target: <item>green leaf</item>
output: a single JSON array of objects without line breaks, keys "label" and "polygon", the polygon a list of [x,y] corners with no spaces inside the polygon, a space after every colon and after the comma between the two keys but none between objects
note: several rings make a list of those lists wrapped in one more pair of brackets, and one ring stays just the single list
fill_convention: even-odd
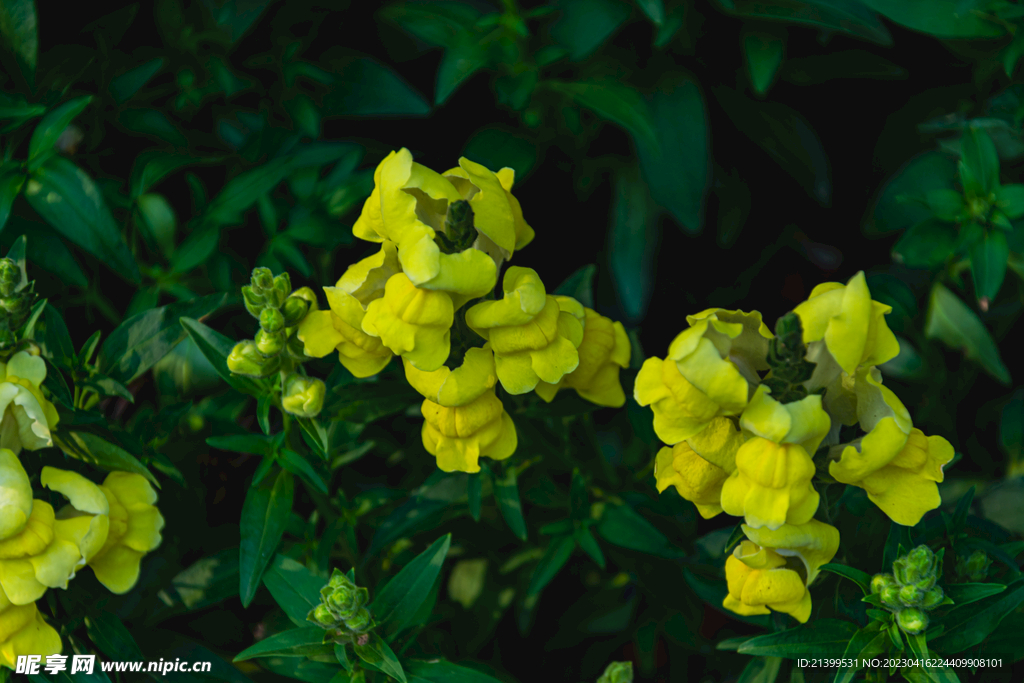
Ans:
[{"label": "green leaf", "polygon": [[1008,587],[1002,584],[992,583],[962,583],[960,584],[950,584],[942,586],[946,596],[952,599],[957,608],[964,606],[1003,592]]},{"label": "green leaf", "polygon": [[738,653],[759,656],[769,656],[796,659],[809,657],[840,658],[845,651],[848,643],[858,629],[855,624],[837,619],[817,619],[813,622],[779,632],[755,637],[742,644],[738,649]]},{"label": "green leaf", "polygon": [[375,633],[371,632],[367,643],[363,644],[355,643],[354,648],[356,654],[366,666],[384,673],[402,683],[407,683],[402,666],[388,644]]},{"label": "green leaf", "polygon": [[665,10],[662,0],[636,0],[637,4],[647,17],[657,26],[661,26],[665,19]]},{"label": "green leaf", "polygon": [[891,572],[893,562],[904,552],[914,547],[914,544],[908,527],[899,524],[895,522],[891,522],[889,532],[883,550],[883,558],[882,563],[883,571]]},{"label": "green leaf", "polygon": [[310,624],[306,619],[309,612],[321,602],[320,590],[327,584],[326,580],[319,577],[291,558],[278,554],[270,566],[263,574],[263,582],[279,605],[296,625],[304,628]]},{"label": "green leaf", "polygon": [[215,222],[207,222],[199,225],[174,252],[171,262],[171,272],[177,274],[186,273],[202,265],[215,252],[220,239],[221,225]]},{"label": "green leaf", "polygon": [[586,307],[594,309],[593,288],[593,279],[598,267],[592,263],[578,269],[565,280],[553,291],[554,295],[570,296]]},{"label": "green leaf", "polygon": [[1024,579],[1018,579],[1006,587],[1005,591],[969,605],[954,608],[941,620],[945,629],[942,635],[931,643],[934,650],[945,655],[955,654],[980,643],[997,628],[1001,621],[1024,601]]},{"label": "green leaf", "polygon": [[854,665],[838,667],[833,683],[852,683],[862,661],[868,660],[885,651],[887,638],[885,634],[859,629],[850,639],[841,659]]},{"label": "green leaf", "polygon": [[978,242],[970,250],[972,277],[976,296],[982,309],[987,310],[990,301],[996,297],[1005,277],[1009,252],[1006,235],[1002,230],[989,230],[985,234],[984,239]]},{"label": "green leaf", "polygon": [[938,339],[954,349],[962,350],[968,358],[978,363],[991,375],[1004,385],[1009,385],[1011,381],[1009,371],[1000,357],[998,347],[981,321],[959,298],[940,283],[936,282],[932,289],[925,328],[925,337]]},{"label": "green leaf", "polygon": [[239,567],[240,571],[240,586],[239,593],[243,607],[247,607],[254,597],[264,570],[271,559],[282,537],[292,510],[294,487],[293,474],[283,469],[278,475],[272,487],[262,486],[252,486],[248,491],[241,511],[240,530],[241,537]]},{"label": "green leaf", "polygon": [[25,195],[31,205],[57,232],[96,257],[114,271],[135,284],[141,280],[139,269],[104,201],[99,189],[90,177],[71,162],[61,157],[54,157],[36,171],[27,183]]},{"label": "green leaf", "polygon": [[552,539],[531,575],[529,586],[527,592],[527,606],[531,609],[542,590],[551,582],[566,563],[571,555],[576,543],[570,534]]},{"label": "green leaf", "polygon": [[887,0],[860,0],[867,6],[900,25],[941,38],[969,38],[996,37],[1004,35],[1005,31],[1000,24],[986,20],[983,16],[989,3],[985,0],[902,0],[898,3]]},{"label": "green leaf", "polygon": [[870,11],[859,0],[802,0],[795,2],[788,0],[720,0],[722,4],[727,6],[731,13],[744,17],[774,20],[805,25],[827,30],[847,33],[885,46],[892,45],[892,38],[885,26],[875,13]]},{"label": "green leaf", "polygon": [[948,532],[952,538],[963,531],[966,525],[968,515],[975,496],[976,487],[972,486],[966,493],[962,495],[957,504],[957,506],[948,524]]},{"label": "green leaf", "polygon": [[1000,443],[1012,462],[1020,461],[1024,455],[1024,388],[1019,388],[1010,398],[1002,410],[1000,420]]},{"label": "green leaf", "polygon": [[568,51],[570,61],[578,61],[584,59],[600,47],[630,17],[630,9],[627,3],[614,0],[560,0],[557,4],[558,16],[549,29],[549,33],[554,42]]},{"label": "green leaf", "polygon": [[442,105],[458,87],[487,64],[487,50],[476,38],[473,34],[467,33],[451,44],[446,50],[438,68],[435,95],[435,105]]},{"label": "green leaf", "polygon": [[957,220],[965,208],[965,204],[963,196],[960,192],[952,189],[940,189],[929,190],[925,195],[927,204],[938,219],[951,222]]},{"label": "green leaf", "polygon": [[116,615],[108,611],[95,610],[85,617],[85,624],[89,638],[106,657],[115,660],[131,660],[140,661],[144,659],[143,655],[130,632]]},{"label": "green leaf", "polygon": [[573,531],[573,536],[576,542],[594,561],[601,569],[605,568],[606,562],[602,550],[594,537],[588,528],[584,527],[579,527]]},{"label": "green leaf", "polygon": [[450,547],[451,535],[448,534],[439,539],[410,562],[382,588],[372,603],[370,608],[381,630],[392,637],[406,627],[414,625],[409,622],[428,597]]},{"label": "green leaf", "polygon": [[324,97],[323,112],[325,116],[354,117],[371,117],[390,116],[421,117],[430,113],[431,107],[421,94],[411,87],[393,70],[369,58],[360,57],[334,60],[331,65],[335,79],[331,88]]},{"label": "green leaf", "polygon": [[159,151],[148,151],[139,155],[134,163],[130,182],[131,192],[131,197],[135,198],[141,196],[169,175],[189,165],[221,161],[221,158],[212,158],[202,159],[184,155]]},{"label": "green leaf", "polygon": [[[971,176],[980,186],[977,193],[986,197],[991,193],[995,191],[999,184],[999,159],[995,146],[990,137],[982,128],[972,126],[965,133],[962,139],[962,155],[961,160]],[[971,192],[967,178],[962,178],[966,192]]]},{"label": "green leaf", "polygon": [[93,96],[83,96],[67,102],[48,113],[34,129],[29,145],[28,162],[28,169],[30,173],[40,168],[48,159],[56,154],[55,145],[61,135],[69,125],[92,101]]},{"label": "green leaf", "polygon": [[139,215],[142,219],[140,227],[144,228],[155,247],[159,249],[164,255],[171,255],[175,251],[176,245],[177,218],[172,207],[165,197],[156,193],[146,193],[137,197],[136,202]]},{"label": "green leaf", "polygon": [[500,477],[492,474],[495,498],[504,519],[516,537],[523,541],[527,540],[527,527],[523,516],[515,468],[508,467]]},{"label": "green leaf", "polygon": [[609,263],[620,305],[627,320],[636,323],[644,317],[653,289],[653,283],[658,236],[657,223],[649,210],[648,191],[635,168],[630,168],[617,173],[613,181],[612,223],[609,233]]},{"label": "green leaf", "polygon": [[625,504],[621,505],[605,504],[604,511],[596,528],[600,536],[612,544],[625,548],[667,558],[679,558],[686,554],[672,546],[667,537],[629,506]]},{"label": "green leaf", "polygon": [[27,83],[33,88],[38,52],[38,38],[37,19],[34,0],[4,0],[0,5],[0,34],[4,43],[14,54]]},{"label": "green leaf", "polygon": [[518,184],[530,173],[537,161],[537,148],[534,142],[505,129],[489,127],[476,132],[466,144],[462,156],[481,164],[490,169],[512,168],[515,173],[514,180]]},{"label": "green leaf", "polygon": [[696,81],[686,76],[672,73],[659,80],[651,105],[651,115],[657,139],[656,145],[643,144],[643,138],[637,138],[637,149],[645,181],[655,202],[669,211],[686,233],[692,235],[700,234],[703,226],[704,202],[710,179],[709,126],[705,103],[700,87]]},{"label": "green leaf", "polygon": [[180,318],[203,318],[211,314],[223,305],[227,298],[225,294],[214,294],[190,301],[171,304],[136,315],[122,322],[104,341],[97,360],[98,369],[103,373],[124,384],[128,384],[145,372],[188,336],[180,323]]},{"label": "green leaf", "polygon": [[894,261],[901,263],[911,268],[935,268],[945,263],[955,250],[957,234],[954,226],[937,218],[929,218],[909,229],[893,248],[892,256]]},{"label": "green leaf", "polygon": [[831,563],[823,564],[819,569],[822,571],[827,571],[838,575],[848,579],[859,585],[865,594],[870,594],[870,590],[871,576],[863,571],[846,565]]},{"label": "green leaf", "polygon": [[180,572],[173,578],[168,589],[161,592],[162,605],[150,616],[151,621],[155,622],[183,611],[197,611],[218,603],[237,594],[239,585],[238,572],[238,547],[225,549],[201,559]]},{"label": "green leaf", "polygon": [[470,514],[474,521],[479,522],[480,520],[482,508],[482,473],[478,473],[469,478],[467,486],[467,502]]},{"label": "green leaf", "polygon": [[62,431],[58,434],[54,434],[54,442],[66,455],[81,460],[107,472],[122,471],[139,474],[143,476],[159,489],[160,485],[152,473],[131,454],[122,448],[96,435],[82,431]]},{"label": "green leaf", "polygon": [[210,447],[232,452],[268,456],[273,453],[276,441],[276,437],[269,437],[256,434],[239,434],[235,435],[214,436],[207,438],[206,442]]},{"label": "green leaf", "polygon": [[147,62],[126,72],[112,80],[110,86],[110,93],[117,104],[122,104],[129,99],[150,80],[157,74],[164,64],[164,59],[160,57]]},{"label": "green leaf", "polygon": [[463,32],[471,29],[480,16],[480,10],[460,2],[441,1],[439,2],[420,2],[413,4],[397,4],[386,7],[380,11],[380,17],[397,24],[410,33],[431,45],[445,47],[456,41]]},{"label": "green leaf", "polygon": [[283,467],[289,470],[298,476],[308,485],[325,495],[329,494],[327,483],[321,473],[300,454],[290,449],[282,449],[279,453],[278,460]]},{"label": "green leaf", "polygon": [[226,360],[235,344],[233,341],[198,321],[187,317],[181,317],[180,322],[201,352],[210,362],[219,375],[231,386],[240,392],[254,396],[259,396],[267,393],[264,383],[253,378],[233,374],[227,369]]},{"label": "green leaf", "polygon": [[58,366],[70,370],[75,364],[75,353],[70,335],[62,317],[58,311],[52,306],[46,306],[42,312],[34,330],[34,340],[41,346],[42,355]]},{"label": "green leaf", "polygon": [[900,200],[907,197],[925,197],[933,190],[953,190],[953,181],[957,171],[957,164],[939,152],[927,152],[916,157],[902,167],[885,185],[875,203],[865,227],[867,235],[880,235],[908,228],[932,217],[930,208],[917,202]]},{"label": "green leaf", "polygon": [[11,209],[14,201],[21,190],[27,176],[16,173],[9,173],[0,177],[0,231],[2,231],[10,216]]},{"label": "green leaf", "polygon": [[749,31],[743,37],[744,54],[754,91],[759,95],[764,95],[774,80],[783,56],[786,41],[780,35],[763,31]]},{"label": "green leaf", "polygon": [[550,89],[570,97],[580,105],[592,111],[601,118],[621,126],[642,144],[656,145],[658,141],[648,106],[636,90],[618,82],[610,81],[570,82],[550,81],[545,84]]},{"label": "green leaf", "polygon": [[1024,185],[1020,184],[1006,184],[999,187],[995,190],[996,198],[995,206],[1010,219],[1016,219],[1024,216]]},{"label": "green leaf", "polygon": [[500,683],[497,679],[473,669],[462,667],[442,659],[426,661],[413,660],[406,663],[405,670],[408,683]]},{"label": "green leaf", "polygon": [[242,213],[254,205],[259,197],[270,192],[296,169],[295,160],[290,156],[275,159],[257,168],[243,173],[230,180],[221,191],[208,205],[204,215],[206,221],[224,225],[237,224],[242,222]]},{"label": "green leaf", "polygon": [[54,275],[63,283],[84,288],[88,287],[89,282],[64,240],[47,225],[39,222],[32,222],[16,217],[11,217],[7,230],[15,234],[19,232],[31,235],[32,239],[26,246],[26,257],[33,265],[49,272]]},{"label": "green leaf", "polygon": [[316,626],[310,626],[286,631],[272,635],[245,649],[232,660],[237,662],[259,657],[281,656],[292,657],[321,655],[326,653],[333,654],[334,645],[323,643],[325,630]]}]

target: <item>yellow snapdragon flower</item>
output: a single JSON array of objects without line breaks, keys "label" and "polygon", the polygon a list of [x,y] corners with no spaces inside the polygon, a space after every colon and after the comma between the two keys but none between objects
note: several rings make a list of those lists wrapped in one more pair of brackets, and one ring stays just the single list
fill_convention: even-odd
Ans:
[{"label": "yellow snapdragon flower", "polygon": [[496,460],[502,460],[512,455],[517,447],[517,437],[514,424],[494,392],[497,379],[493,355],[488,347],[467,349],[462,365],[454,370],[444,367],[432,372],[422,372],[409,362],[405,362],[406,379],[425,399],[421,408],[425,421],[422,430],[422,437],[425,449],[436,457],[438,467],[445,472],[459,471],[472,473],[480,471],[479,457],[486,456]]},{"label": "yellow snapdragon flower", "polygon": [[656,488],[660,493],[672,485],[683,498],[694,503],[702,517],[708,519],[724,511],[720,503],[722,486],[736,468],[736,454],[745,438],[729,418],[720,417],[712,420],[707,427],[697,435],[672,447],[664,447],[657,453],[655,465]]},{"label": "yellow snapdragon flower", "polygon": [[748,539],[759,546],[773,550],[784,557],[797,557],[803,563],[807,586],[811,585],[819,574],[820,567],[833,559],[839,548],[840,536],[837,528],[813,518],[806,523],[797,525],[787,524],[775,530],[764,527],[758,528],[742,525],[742,530]]},{"label": "yellow snapdragon flower", "polygon": [[8,449],[0,449],[0,541],[20,532],[24,527],[31,513],[32,507],[32,493],[29,479],[20,462],[12,451]]},{"label": "yellow snapdragon flower", "polygon": [[880,372],[874,367],[859,370],[854,381],[855,408],[861,428],[867,433],[864,437],[842,448],[840,458],[829,465],[830,475],[838,481],[864,488],[871,500],[895,522],[908,526],[915,526],[925,513],[938,507],[941,501],[936,484],[943,480],[942,467],[954,457],[954,450],[947,440],[939,436],[926,437],[920,430],[913,427],[909,413],[893,392],[882,385]]},{"label": "yellow snapdragon flower", "polygon": [[58,632],[45,622],[34,601],[23,605],[17,605],[10,602],[0,589],[0,665],[15,669],[19,655],[40,655],[44,658],[48,655],[60,654],[62,650],[62,643]]},{"label": "yellow snapdragon flower", "polygon": [[363,331],[362,327],[367,305],[383,296],[387,280],[400,271],[396,243],[385,240],[379,252],[350,266],[333,287],[324,287],[329,306],[327,311],[310,310],[299,325],[297,333],[298,339],[303,342],[306,355],[320,358],[337,349],[341,364],[356,377],[363,378],[371,376],[383,370],[394,354],[382,344],[381,339]]},{"label": "yellow snapdragon flower", "polygon": [[405,273],[397,273],[389,278],[385,286],[384,296],[370,302],[362,322],[362,330],[369,335],[379,338],[383,346],[421,370],[429,372],[439,369],[444,363],[450,353],[450,330],[454,320],[454,305],[448,293],[416,287]]},{"label": "yellow snapdragon flower", "polygon": [[819,494],[815,491],[811,482],[815,472],[814,464],[806,450],[798,444],[779,443],[760,437],[752,437],[739,448],[736,455],[736,469],[723,485],[721,495],[721,507],[730,515],[743,516],[749,526],[777,529],[784,524],[804,524],[811,519],[819,504]]},{"label": "yellow snapdragon flower", "polygon": [[55,407],[42,395],[41,386],[47,374],[45,361],[41,357],[30,355],[26,350],[14,354],[6,363],[0,362],[0,448],[10,449],[16,456],[22,449],[35,450],[52,445],[51,431],[58,424],[58,415]]},{"label": "yellow snapdragon flower", "polygon": [[566,297],[561,301],[547,294],[544,286],[534,269],[511,266],[503,277],[504,298],[499,301],[481,301],[466,312],[466,321],[470,328],[489,341],[494,354],[497,376],[504,389],[512,394],[523,394],[535,389],[541,381],[554,385],[579,366],[578,346],[582,343],[584,332],[584,313],[582,305]]},{"label": "yellow snapdragon flower", "polygon": [[774,550],[761,547],[744,539],[726,560],[725,567],[728,593],[723,602],[723,607],[743,616],[768,614],[773,610],[789,614],[803,624],[809,619],[812,605],[810,594],[799,572],[787,567],[787,559]]},{"label": "yellow snapdragon flower", "polygon": [[629,366],[631,354],[631,346],[622,323],[603,316],[568,297],[556,296],[560,309],[569,312],[576,307],[581,307],[584,312],[584,326],[582,340],[578,348],[579,364],[576,369],[565,375],[556,385],[540,381],[534,390],[543,400],[550,402],[561,388],[574,388],[579,396],[598,405],[610,407],[620,407],[625,404],[626,397],[619,380],[619,370]]},{"label": "yellow snapdragon flower", "polygon": [[641,406],[651,405],[654,415],[654,429],[660,439],[670,445],[674,445],[700,432],[716,417],[740,414],[746,406],[752,390],[758,381],[757,371],[766,369],[767,344],[772,335],[757,312],[728,311],[721,309],[710,309],[686,318],[691,327],[678,335],[670,346],[666,360],[655,357],[646,359],[636,379],[634,397]]},{"label": "yellow snapdragon flower", "polygon": [[116,594],[123,594],[134,586],[139,577],[141,558],[147,553],[157,548],[162,541],[161,532],[166,522],[155,504],[158,497],[150,483],[140,474],[116,471],[108,474],[100,488],[109,503],[109,532],[103,545],[88,561],[97,578],[107,589]]},{"label": "yellow snapdragon flower", "polygon": [[891,307],[872,300],[863,271],[851,278],[846,285],[834,282],[820,284],[813,289],[808,300],[798,305],[794,310],[801,321],[804,343],[808,345],[807,359],[817,362],[815,374],[809,382],[810,390],[830,383],[835,367],[824,357],[825,351],[836,366],[849,375],[854,375],[859,366],[879,365],[897,356],[899,352],[899,345],[894,335],[885,322],[884,315],[892,311]]},{"label": "yellow snapdragon flower", "polygon": [[830,429],[831,423],[829,416],[822,407],[822,397],[818,395],[810,395],[800,400],[783,404],[771,397],[770,388],[765,385],[759,385],[749,403],[740,416],[740,426],[751,434],[779,443],[791,443],[799,445],[808,453],[814,454]]}]

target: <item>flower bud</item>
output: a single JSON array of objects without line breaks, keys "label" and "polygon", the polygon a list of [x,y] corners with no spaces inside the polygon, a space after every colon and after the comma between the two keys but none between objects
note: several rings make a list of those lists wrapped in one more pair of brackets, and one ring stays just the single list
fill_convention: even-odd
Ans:
[{"label": "flower bud", "polygon": [[894,561],[893,566],[893,572],[897,582],[902,585],[910,582],[907,576],[906,559],[902,557]]},{"label": "flower bud", "polygon": [[313,609],[313,616],[316,622],[326,628],[330,628],[336,624],[337,620],[328,607],[323,604],[321,604]]},{"label": "flower bud", "polygon": [[935,558],[934,554],[928,546],[920,545],[909,552],[906,557],[906,581],[903,583],[916,583],[931,576],[934,576]]},{"label": "flower bud", "polygon": [[914,584],[923,591],[927,591],[934,587],[936,583],[938,576],[934,575],[928,576]]},{"label": "flower bud", "polygon": [[285,317],[279,309],[267,307],[262,310],[259,317],[260,328],[267,334],[276,334],[283,331],[285,327]]},{"label": "flower bud", "polygon": [[371,622],[370,614],[368,610],[364,608],[360,608],[355,615],[345,620],[345,625],[352,631],[357,633],[367,629]]},{"label": "flower bud", "polygon": [[277,371],[280,365],[279,358],[267,359],[261,354],[255,342],[251,340],[245,340],[235,345],[227,359],[227,366],[232,373],[255,377],[265,377]]},{"label": "flower bud", "polygon": [[277,308],[281,307],[291,292],[291,288],[290,277],[288,273],[284,272],[273,278],[273,286],[265,295],[269,304]]},{"label": "flower bud", "polygon": [[897,585],[890,585],[883,587],[880,594],[883,605],[892,610],[902,609],[903,605],[900,600],[900,587]]},{"label": "flower bud", "polygon": [[15,288],[20,284],[21,278],[21,271],[16,262],[9,258],[4,258],[0,260],[0,296],[7,297],[11,296],[14,292]]},{"label": "flower bud", "polygon": [[923,602],[925,594],[923,590],[912,584],[901,588],[899,593],[900,601],[907,606],[915,606],[919,605]]},{"label": "flower bud", "polygon": [[927,613],[920,609],[911,607],[902,610],[897,613],[897,622],[900,628],[905,632],[912,635],[916,635],[921,633],[928,627],[929,619]]},{"label": "flower bud", "polygon": [[607,667],[602,675],[596,683],[632,683],[633,679],[633,673],[632,662],[628,661],[613,662]]},{"label": "flower bud", "polygon": [[941,587],[935,586],[925,593],[922,606],[925,610],[930,610],[936,608],[945,599],[945,595]]},{"label": "flower bud", "polygon": [[285,382],[284,392],[282,396],[282,406],[285,411],[296,416],[311,418],[319,414],[323,405],[325,394],[325,384],[319,379],[305,377],[294,373],[289,375]]},{"label": "flower bud", "polygon": [[333,572],[328,584],[329,588],[338,588],[344,586],[352,586],[353,584],[346,574],[342,572],[338,569],[334,568]]},{"label": "flower bud", "polygon": [[278,332],[274,334],[269,334],[260,329],[255,336],[255,342],[259,351],[263,356],[268,358],[277,356],[285,347],[287,339],[283,331]]},{"label": "flower bud", "polygon": [[971,581],[983,581],[986,577],[991,564],[991,560],[983,550],[975,550],[969,557],[964,564],[964,572]]},{"label": "flower bud", "polygon": [[265,295],[265,290],[271,289],[275,282],[270,269],[263,267],[258,267],[253,269],[251,277],[251,286],[259,295]]},{"label": "flower bud", "polygon": [[871,581],[871,592],[874,594],[880,593],[885,588],[896,584],[895,579],[892,574],[881,573],[874,576]]},{"label": "flower bud", "polygon": [[248,285],[241,288],[244,303],[248,312],[258,319],[265,305],[263,297],[255,291],[253,287]]},{"label": "flower bud", "polygon": [[286,299],[281,309],[283,316],[284,324],[289,327],[294,327],[304,318],[309,309],[309,303],[303,298],[292,295]]},{"label": "flower bud", "polygon": [[310,287],[302,287],[290,293],[290,297],[301,299],[309,304],[310,310],[318,310],[318,307],[316,295]]}]

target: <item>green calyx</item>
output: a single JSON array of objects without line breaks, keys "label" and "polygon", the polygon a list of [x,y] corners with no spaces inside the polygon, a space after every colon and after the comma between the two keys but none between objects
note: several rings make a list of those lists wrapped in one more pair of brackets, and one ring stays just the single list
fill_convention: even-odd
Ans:
[{"label": "green calyx", "polygon": [[809,391],[802,384],[810,379],[816,364],[805,360],[807,349],[802,339],[802,325],[799,317],[791,311],[776,322],[775,337],[770,341],[767,361],[771,369],[768,377],[761,382],[769,388],[772,398],[784,404],[801,400],[807,396]]},{"label": "green calyx", "polygon": [[448,254],[459,253],[471,247],[477,236],[477,232],[474,226],[474,213],[468,201],[459,200],[449,204],[446,215],[443,233],[439,231],[435,234],[435,239],[442,253]]},{"label": "green calyx", "polygon": [[953,603],[937,583],[942,575],[942,558],[944,550],[936,554],[927,545],[920,545],[894,561],[892,574],[887,573],[874,575],[870,585],[872,594],[879,596],[871,601],[875,604],[879,604],[895,615],[896,622],[903,631],[912,635],[923,632],[928,626],[928,612],[940,606]]},{"label": "green calyx", "polygon": [[312,609],[307,616],[307,620],[328,631],[327,638],[339,642],[349,642],[370,631],[375,625],[370,612],[366,606],[369,600],[368,589],[356,586],[346,574],[335,568],[329,581],[320,591],[321,603]]}]

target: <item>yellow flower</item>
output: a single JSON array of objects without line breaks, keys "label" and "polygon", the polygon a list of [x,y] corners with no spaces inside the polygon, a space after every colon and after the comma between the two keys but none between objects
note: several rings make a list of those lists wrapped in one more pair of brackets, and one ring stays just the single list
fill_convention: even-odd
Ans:
[{"label": "yellow flower", "polygon": [[829,465],[830,475],[839,482],[858,486],[866,490],[870,499],[894,521],[905,526],[915,526],[926,512],[936,508],[941,502],[936,484],[943,480],[942,466],[952,459],[954,451],[950,443],[940,436],[926,437],[920,430],[913,428],[909,413],[892,391],[882,385],[880,373],[874,368],[863,368],[857,373],[854,384],[855,407],[861,428],[868,434],[842,449],[840,458]]},{"label": "yellow flower", "polygon": [[10,449],[0,449],[0,540],[6,539],[18,533],[24,528],[32,509],[32,493],[29,479],[20,462]]},{"label": "yellow flower", "polygon": [[37,450],[52,445],[51,431],[58,424],[58,415],[54,406],[43,395],[40,388],[47,374],[45,362],[41,357],[31,355],[25,350],[12,355],[7,363],[0,363],[0,429],[0,448],[10,449],[16,456],[22,449]]},{"label": "yellow flower", "polygon": [[[451,292],[458,307],[467,300],[481,296],[494,288],[499,263],[532,239],[533,231],[523,220],[521,208],[510,192],[514,174],[507,168],[496,174],[482,166],[463,158],[459,167],[441,175],[413,161],[410,152],[404,148],[397,152],[391,152],[375,170],[375,187],[353,229],[357,237],[372,241],[390,240],[396,243],[402,268],[415,286]],[[446,220],[449,208],[457,201],[467,201],[472,211],[474,236],[470,236],[471,247],[455,253],[443,253],[435,238],[439,233],[450,237]]]},{"label": "yellow flower", "polygon": [[366,333],[361,329],[368,303],[383,296],[387,280],[400,270],[395,242],[385,241],[379,252],[350,266],[333,287],[324,287],[330,309],[325,311],[311,310],[298,326],[297,338],[304,343],[304,352],[311,357],[323,357],[337,349],[341,364],[356,377],[363,378],[376,374],[388,364],[393,354],[381,342],[379,338]]},{"label": "yellow flower", "polygon": [[755,435],[779,443],[791,443],[799,445],[808,453],[814,454],[829,431],[831,426],[831,419],[822,407],[822,397],[818,395],[810,395],[800,400],[782,404],[771,397],[769,388],[765,385],[759,385],[740,418],[740,427]]},{"label": "yellow flower", "polygon": [[[616,407],[624,405],[626,398],[619,380],[619,370],[629,366],[631,354],[631,345],[622,324],[600,315],[591,309],[583,307],[584,315],[583,339],[578,348],[579,364],[575,370],[567,374],[557,384],[537,383],[536,392],[543,400],[550,402],[561,388],[573,388],[583,398],[598,405]],[[562,311],[581,305],[569,297],[555,296]]]},{"label": "yellow flower", "polygon": [[879,365],[897,356],[899,352],[898,342],[883,317],[891,311],[891,307],[872,300],[863,271],[858,273],[845,285],[833,282],[820,284],[813,289],[809,298],[794,309],[801,321],[804,343],[809,345],[807,358],[818,363],[810,384],[812,389],[829,383],[829,365],[822,357],[825,349],[838,367],[849,375],[855,374],[857,367]]},{"label": "yellow flower", "polygon": [[762,547],[773,550],[783,557],[798,557],[804,565],[805,585],[811,585],[818,575],[821,566],[831,561],[838,550],[840,537],[838,529],[812,518],[809,522],[800,525],[786,524],[776,530],[765,528],[755,528],[745,525],[741,527],[749,540]]},{"label": "yellow flower", "polygon": [[719,417],[714,419],[700,434],[674,446],[662,448],[657,455],[655,466],[656,486],[659,493],[673,485],[683,498],[694,503],[703,518],[711,518],[724,511],[720,503],[722,486],[731,473],[736,469],[735,456],[745,438],[728,417]]},{"label": "yellow flower", "polygon": [[142,475],[124,472],[110,472],[100,487],[109,504],[109,533],[104,544],[88,561],[98,580],[113,593],[122,594],[130,590],[138,580],[141,558],[159,546],[162,540],[160,532],[164,526],[164,519],[155,505],[157,496],[151,485]]},{"label": "yellow flower", "polygon": [[397,273],[389,278],[386,284],[384,296],[369,303],[362,324],[363,332],[380,339],[382,344],[392,352],[403,357],[417,368],[428,372],[439,369],[448,357],[450,350],[450,331],[454,318],[454,305],[448,293],[417,288],[404,273]]},{"label": "yellow flower", "polygon": [[740,414],[746,406],[753,386],[758,382],[757,370],[766,370],[767,342],[772,336],[757,312],[727,311],[720,309],[709,309],[687,319],[691,327],[678,335],[670,346],[666,360],[655,357],[646,360],[636,378],[634,397],[641,406],[651,405],[654,413],[654,429],[659,438],[667,444],[674,445],[700,432],[716,417]]},{"label": "yellow flower", "polygon": [[803,624],[808,620],[811,610],[811,597],[803,580],[797,571],[786,566],[786,558],[771,549],[762,548],[744,539],[727,559],[725,565],[728,594],[722,603],[725,608],[744,616],[768,614],[773,610],[790,614]]},{"label": "yellow flower", "polygon": [[0,589],[0,665],[15,669],[19,655],[40,655],[44,658],[48,655],[61,654],[63,644],[57,631],[47,624],[39,612],[34,601],[23,605],[11,604]]},{"label": "yellow flower", "polygon": [[436,457],[438,467],[444,471],[479,472],[479,456],[501,460],[513,455],[517,445],[517,436],[513,422],[495,393],[496,376],[493,355],[488,347],[467,349],[463,364],[454,370],[444,367],[432,372],[422,372],[409,363],[405,363],[406,376],[410,384],[425,397],[421,410],[425,420],[422,430],[422,437],[425,449]]},{"label": "yellow flower", "polygon": [[504,296],[502,300],[480,302],[466,312],[466,321],[469,327],[488,340],[494,354],[497,376],[505,390],[512,394],[523,394],[535,389],[541,381],[554,385],[579,366],[578,348],[584,338],[583,307],[567,297],[561,301],[547,294],[543,284],[534,269],[512,266],[506,271],[503,281]]},{"label": "yellow flower", "polygon": [[813,488],[811,480],[815,472],[814,464],[804,448],[796,444],[784,443],[780,444],[761,437],[753,437],[740,446],[736,455],[736,469],[723,485],[720,506],[730,515],[743,516],[749,526],[777,529],[784,524],[804,524],[811,519],[818,506],[819,495]]}]

